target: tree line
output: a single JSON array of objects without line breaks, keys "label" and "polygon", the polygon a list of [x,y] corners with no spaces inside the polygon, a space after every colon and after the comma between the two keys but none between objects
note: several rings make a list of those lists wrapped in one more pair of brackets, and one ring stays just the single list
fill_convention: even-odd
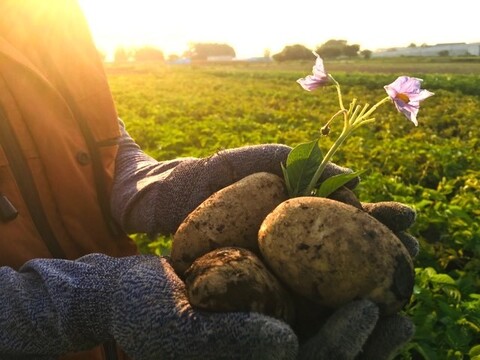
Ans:
[{"label": "tree line", "polygon": [[[114,57],[114,62],[120,62],[135,61],[139,62],[150,61],[174,61],[183,58],[193,61],[205,61],[211,58],[236,58],[236,53],[234,48],[227,44],[221,43],[192,43],[186,51],[181,55],[170,55],[167,60],[163,51],[155,47],[150,46],[146,46],[134,49],[130,48],[119,47],[115,50]],[[360,51],[360,45],[356,44],[351,45],[345,40],[336,40],[332,39],[319,46],[314,49],[307,48],[306,46],[299,44],[285,46],[281,52],[271,55],[271,58],[275,61],[281,62],[295,60],[308,60],[312,58],[312,51],[317,52],[322,58],[329,59],[363,57],[369,59],[373,51],[367,50]],[[264,57],[270,58],[270,52],[266,50]]]}]

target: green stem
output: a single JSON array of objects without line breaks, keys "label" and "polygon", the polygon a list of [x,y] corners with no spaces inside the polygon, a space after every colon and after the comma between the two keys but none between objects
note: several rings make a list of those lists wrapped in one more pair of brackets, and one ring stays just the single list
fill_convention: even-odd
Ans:
[{"label": "green stem", "polygon": [[361,118],[364,114],[368,108],[370,106],[368,105],[370,104],[366,103],[363,108],[361,112],[358,115],[359,118]]},{"label": "green stem", "polygon": [[328,127],[335,117],[336,117],[342,113],[345,113],[346,111],[345,109],[341,110],[337,111],[338,112],[334,114],[327,122],[323,127]]},{"label": "green stem", "polygon": [[342,96],[340,84],[337,82],[331,74],[328,74],[329,78],[334,82],[337,92],[339,103],[340,109],[342,110],[346,110],[343,103],[343,96]]},{"label": "green stem", "polygon": [[355,109],[349,120],[350,125],[351,124],[355,123],[355,121],[358,115],[357,114],[360,110],[361,106],[359,105],[358,104],[355,108]]},{"label": "green stem", "polygon": [[381,105],[387,101],[390,100],[390,97],[388,96],[384,98],[371,107],[367,112],[362,115],[362,118],[367,118]]},{"label": "green stem", "polygon": [[321,163],[317,169],[310,182],[304,194],[306,196],[310,196],[312,193],[320,177],[325,169],[327,164],[345,140],[350,134],[353,129],[347,125],[342,131],[342,132],[335,142],[324,157]]},{"label": "green stem", "polygon": [[385,97],[374,105],[367,111],[369,105],[367,104],[361,109],[360,105],[355,106],[356,104],[356,99],[354,99],[350,105],[348,112],[344,106],[340,87],[339,83],[329,74],[330,79],[334,82],[337,89],[338,98],[340,107],[339,111],[331,117],[331,119],[327,122],[326,126],[337,116],[342,112],[344,115],[344,126],[340,135],[329,150],[322,160],[305,191],[304,196],[311,196],[320,178],[328,163],[339,148],[350,134],[357,128],[363,124],[372,122],[375,118],[368,118],[377,108],[390,99],[390,96]]}]

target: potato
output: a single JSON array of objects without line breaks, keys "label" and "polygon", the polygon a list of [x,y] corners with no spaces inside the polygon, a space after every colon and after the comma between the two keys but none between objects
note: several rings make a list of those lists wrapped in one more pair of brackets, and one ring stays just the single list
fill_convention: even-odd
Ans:
[{"label": "potato", "polygon": [[280,283],[258,258],[255,254],[245,249],[228,247],[211,251],[196,260],[185,273],[185,281],[189,302],[194,306],[201,309],[211,311],[250,311],[259,312],[292,323],[294,316],[293,304],[290,296]]},{"label": "potato", "polygon": [[270,213],[263,222],[259,231],[259,246],[265,260],[277,277],[294,291],[321,305],[336,308],[354,299],[367,298],[378,304],[382,313],[391,314],[401,309],[409,299],[413,291],[414,277],[413,263],[404,245],[387,227],[364,211],[331,199],[314,197],[298,197],[283,202]]},{"label": "potato", "polygon": [[214,193],[195,209],[183,222],[173,236],[171,256],[173,268],[181,276],[194,260],[212,250],[223,247],[232,246],[241,247],[258,253],[257,233],[263,220],[278,204],[287,199],[286,191],[283,180],[274,174],[263,172],[250,175],[233,184]]}]

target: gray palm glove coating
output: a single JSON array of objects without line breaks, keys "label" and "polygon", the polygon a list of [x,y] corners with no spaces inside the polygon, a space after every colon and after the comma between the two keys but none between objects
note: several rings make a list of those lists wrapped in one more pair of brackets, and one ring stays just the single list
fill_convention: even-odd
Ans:
[{"label": "gray palm glove coating", "polygon": [[[169,161],[159,162],[145,154],[128,134],[121,122],[122,133],[119,150],[116,161],[116,168],[112,194],[111,205],[113,216],[127,233],[172,234],[189,213],[213,193],[251,174],[258,172],[269,172],[282,176],[280,164],[285,162],[291,147],[273,144],[249,146],[221,151],[208,158],[183,158]],[[321,179],[350,170],[329,163]],[[349,184],[354,185],[356,180]]]},{"label": "gray palm glove coating", "polygon": [[387,360],[399,348],[409,341],[414,332],[414,326],[408,318],[396,315],[383,318],[379,316],[379,309],[373,302],[364,299],[352,301],[332,314],[317,333],[300,347],[299,359],[306,360]]},{"label": "gray palm glove coating", "polygon": [[298,348],[297,337],[288,325],[272,318],[254,313],[206,313],[197,311],[190,306],[186,298],[183,284],[168,263],[167,259],[154,256],[135,256],[117,259],[98,254],[91,254],[75,261],[52,259],[36,259],[25,264],[18,272],[6,267],[0,268],[0,359],[5,360],[22,359],[49,360],[68,352],[85,350],[113,338],[134,360],[187,359],[295,359]]}]

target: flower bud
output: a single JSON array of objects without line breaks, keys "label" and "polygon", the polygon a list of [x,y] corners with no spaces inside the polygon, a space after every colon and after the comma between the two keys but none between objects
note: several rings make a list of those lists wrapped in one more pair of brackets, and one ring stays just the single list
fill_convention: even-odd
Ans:
[{"label": "flower bud", "polygon": [[330,128],[328,124],[327,124],[321,128],[321,134],[325,136],[328,136],[330,132]]}]

